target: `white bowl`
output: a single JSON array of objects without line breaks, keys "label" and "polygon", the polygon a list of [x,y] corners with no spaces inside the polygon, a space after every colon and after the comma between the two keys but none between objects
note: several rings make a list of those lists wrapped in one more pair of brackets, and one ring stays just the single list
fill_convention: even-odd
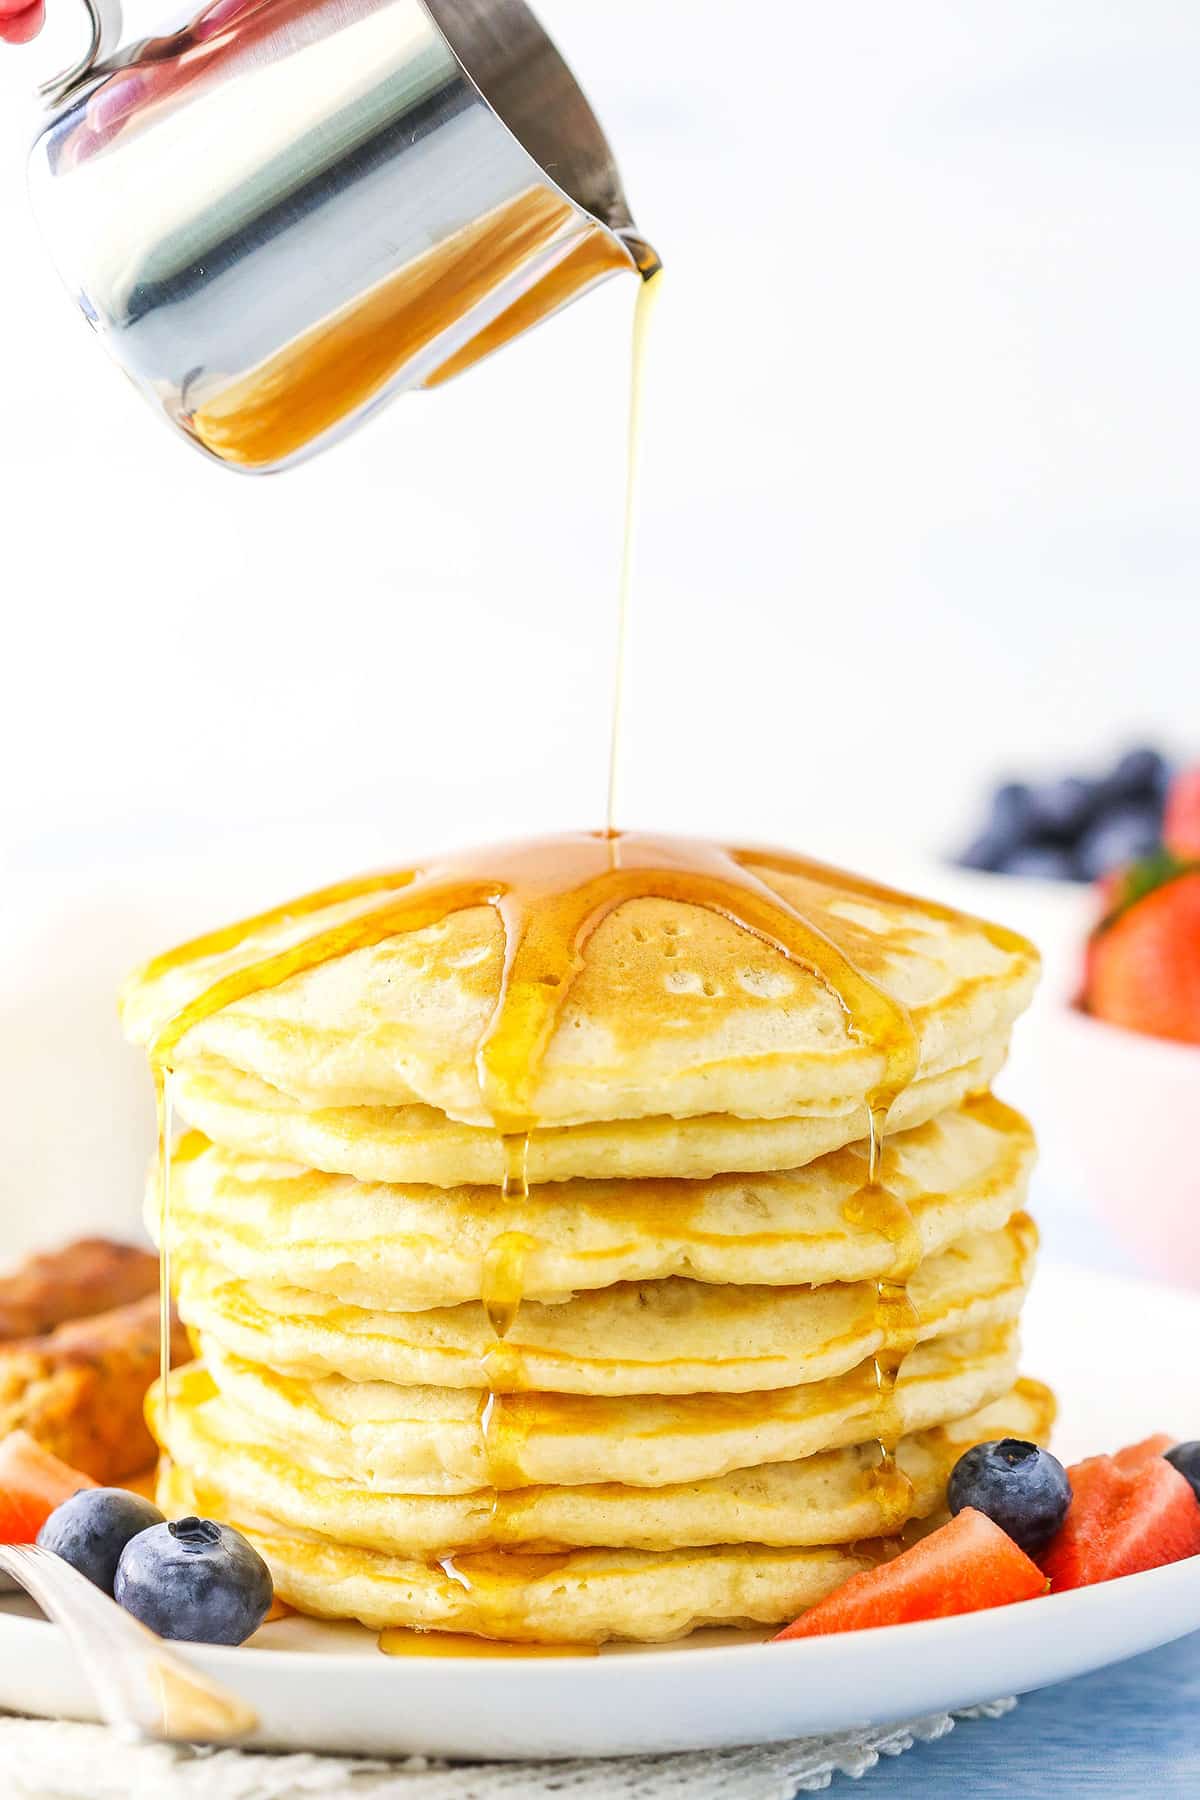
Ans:
[{"label": "white bowl", "polygon": [[[1043,1150],[1045,1183],[1034,1208],[1049,1225],[1053,1208],[1071,1190],[1101,1218],[1138,1268],[1177,1284],[1200,1285],[1200,1048],[1136,1033],[1089,1016],[1074,1003],[1083,975],[1086,940],[1098,916],[1098,900],[1090,888],[955,870],[924,883],[950,902],[1000,920],[1031,937],[1043,952],[1043,978],[1029,1018],[1019,1022],[1000,1090],[1032,1118]],[[1086,1262],[1086,1247],[1075,1242],[1070,1253]],[[1086,1217],[1075,1216],[1070,1230],[1086,1229]]]},{"label": "white bowl", "polygon": [[1063,1001],[1044,1012],[1039,1039],[1045,1091],[1053,1096],[1055,1130],[1071,1156],[1088,1191],[1112,1229],[1131,1250],[1142,1267],[1171,1281],[1200,1287],[1200,1046],[1174,1043],[1108,1024]]}]

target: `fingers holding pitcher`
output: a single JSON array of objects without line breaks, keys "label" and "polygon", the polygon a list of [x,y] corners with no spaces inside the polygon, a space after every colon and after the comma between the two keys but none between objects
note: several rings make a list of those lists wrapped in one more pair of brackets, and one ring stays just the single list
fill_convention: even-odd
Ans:
[{"label": "fingers holding pitcher", "polygon": [[27,43],[38,35],[44,22],[44,0],[8,0],[0,0],[0,41],[15,44]]}]

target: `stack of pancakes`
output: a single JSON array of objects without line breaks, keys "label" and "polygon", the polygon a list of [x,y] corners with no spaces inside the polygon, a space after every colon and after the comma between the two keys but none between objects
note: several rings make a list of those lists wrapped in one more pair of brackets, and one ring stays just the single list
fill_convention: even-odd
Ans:
[{"label": "stack of pancakes", "polygon": [[[987,1091],[1037,972],[1029,945],[970,919],[827,872],[794,874],[765,861],[759,875],[784,906],[820,914],[821,929],[912,1024],[916,1067],[890,1102],[883,1156],[871,1183],[869,1144],[885,1059],[823,976],[712,906],[641,896],[609,910],[592,929],[537,1056],[534,1127],[514,1150],[479,1097],[478,1049],[503,1002],[513,950],[495,905],[476,904],[357,948],[338,931],[364,904],[361,892],[330,890],[327,904],[269,915],[153,964],[126,991],[130,1035],[151,1045],[192,1004],[195,1021],[171,1042],[168,1096],[192,1128],[174,1148],[164,1222],[180,1307],[200,1357],[156,1400],[167,1511],[202,1510],[246,1530],[271,1563],[280,1596],[309,1614],[523,1641],[661,1640],[707,1623],[771,1625],[790,1619],[943,1506],[948,1469],[968,1443],[1004,1434],[1043,1438],[1053,1415],[1047,1390],[1017,1378],[1018,1320],[1037,1238],[1021,1208],[1034,1151],[1029,1127]],[[333,950],[271,985],[243,978],[318,929]]]}]

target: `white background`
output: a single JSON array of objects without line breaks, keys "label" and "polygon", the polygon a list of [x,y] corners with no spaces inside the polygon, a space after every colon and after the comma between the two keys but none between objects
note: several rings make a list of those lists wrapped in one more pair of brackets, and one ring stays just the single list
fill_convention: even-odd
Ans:
[{"label": "white background", "polygon": [[[1144,733],[1199,751],[1196,492],[1200,297],[1200,11],[1191,0],[773,0],[540,0],[539,10],[586,84],[620,154],[636,216],[668,264],[652,350],[624,820],[853,851],[879,871],[958,838],[978,785],[998,769],[1090,762]],[[405,398],[359,437],[301,470],[267,481],[230,476],[174,443],[110,367],[44,261],[23,193],[30,92],[78,27],[69,0],[53,0],[56,40],[0,54],[1,524],[0,854],[12,916],[0,1051],[11,1218],[54,1206],[128,1210],[133,1062],[119,1059],[109,996],[123,966],[175,933],[355,864],[473,837],[601,820],[633,283],[617,282],[443,392]]]}]

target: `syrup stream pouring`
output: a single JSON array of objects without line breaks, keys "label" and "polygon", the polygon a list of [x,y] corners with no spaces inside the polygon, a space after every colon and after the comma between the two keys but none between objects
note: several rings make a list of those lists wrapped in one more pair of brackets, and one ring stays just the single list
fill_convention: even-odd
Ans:
[{"label": "syrup stream pouring", "polygon": [[123,1738],[210,1744],[237,1742],[253,1733],[260,1723],[254,1710],[228,1689],[192,1668],[162,1640],[61,1558],[34,1545],[0,1545],[0,1568],[20,1586],[63,1631],[80,1659],[104,1721]]}]

